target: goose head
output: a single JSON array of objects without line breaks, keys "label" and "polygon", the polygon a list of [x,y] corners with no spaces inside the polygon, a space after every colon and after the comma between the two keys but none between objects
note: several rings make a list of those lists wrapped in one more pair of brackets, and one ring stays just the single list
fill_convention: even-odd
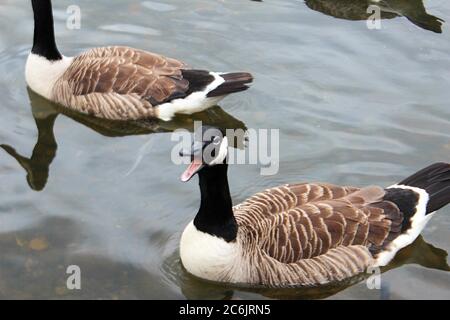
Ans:
[{"label": "goose head", "polygon": [[189,181],[192,177],[202,171],[216,166],[225,165],[228,153],[228,139],[221,130],[215,127],[207,126],[203,126],[194,133],[194,140],[188,150],[183,150],[180,152],[180,156],[185,157],[190,157],[191,163],[181,176],[181,180],[185,182]]}]

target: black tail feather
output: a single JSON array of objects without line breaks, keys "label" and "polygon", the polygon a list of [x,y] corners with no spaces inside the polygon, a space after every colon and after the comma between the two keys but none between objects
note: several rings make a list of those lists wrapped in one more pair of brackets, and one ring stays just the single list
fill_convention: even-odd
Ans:
[{"label": "black tail feather", "polygon": [[450,163],[441,163],[443,162],[433,164],[421,170],[400,182],[399,184],[420,188],[426,190],[430,197],[427,207],[427,213],[433,212],[441,208],[450,203]]},{"label": "black tail feather", "polygon": [[417,18],[413,17],[406,16],[407,19],[414,24],[423,29],[431,31],[437,33],[442,33],[442,25],[445,21],[439,18],[432,15],[427,14],[422,17]]},{"label": "black tail feather", "polygon": [[194,92],[201,91],[205,89],[210,83],[214,81],[214,76],[209,73],[211,72],[203,70],[187,69],[185,69],[181,71],[184,79],[188,80],[189,83],[189,87],[187,92],[185,92],[185,96],[187,96]]},{"label": "black tail feather", "polygon": [[212,91],[208,93],[207,97],[217,97],[225,95],[232,93],[243,91],[248,89],[249,87],[247,84],[251,83],[253,80],[252,74],[243,72],[239,72],[237,73],[229,73],[221,75],[224,79],[226,81]]}]

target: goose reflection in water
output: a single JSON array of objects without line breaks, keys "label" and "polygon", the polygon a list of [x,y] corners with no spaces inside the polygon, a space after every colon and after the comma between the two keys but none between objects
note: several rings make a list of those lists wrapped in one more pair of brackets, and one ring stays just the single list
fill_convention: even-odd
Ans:
[{"label": "goose reflection in water", "polygon": [[62,114],[91,129],[104,136],[111,137],[121,137],[135,135],[146,135],[156,133],[172,132],[177,129],[183,128],[192,131],[194,127],[194,121],[200,121],[205,125],[217,126],[224,129],[246,129],[245,124],[230,115],[217,106],[200,113],[190,116],[178,116],[171,121],[166,122],[161,120],[156,119],[129,121],[117,121],[97,118],[66,109],[43,98],[32,91],[28,87],[28,94],[31,106],[33,116],[35,120],[38,133],[37,141],[30,158],[22,155],[12,146],[5,144],[1,144],[0,147],[15,159],[18,163],[25,171],[28,184],[32,190],[41,191],[45,188],[49,175],[49,168],[57,153],[57,143],[54,133],[54,125],[58,115]]},{"label": "goose reflection in water", "polygon": [[411,22],[421,28],[432,31],[436,33],[442,33],[442,24],[444,20],[427,13],[422,0],[305,0],[306,5],[313,10],[341,19],[352,20],[367,20],[373,13],[367,12],[370,5],[379,6],[382,19],[390,19],[402,16],[406,18]]},{"label": "goose reflection in water", "polygon": [[[164,271],[167,277],[177,284],[181,288],[184,295],[189,299],[233,299],[235,291],[247,293],[251,299],[253,294],[257,294],[276,299],[324,299],[332,296],[360,282],[368,280],[372,273],[362,274],[348,280],[336,283],[313,287],[291,288],[254,288],[240,287],[206,281],[195,277],[186,272],[181,264],[178,253],[177,252],[165,260]],[[406,265],[419,265],[425,268],[449,272],[450,268],[447,261],[448,254],[445,250],[435,247],[424,240],[420,235],[412,244],[404,248],[398,252],[395,258],[389,265],[381,268],[381,274]],[[379,294],[381,299],[389,299],[391,294],[389,287],[381,285],[381,290],[376,290]],[[404,281],[409,281],[405,277]]]}]

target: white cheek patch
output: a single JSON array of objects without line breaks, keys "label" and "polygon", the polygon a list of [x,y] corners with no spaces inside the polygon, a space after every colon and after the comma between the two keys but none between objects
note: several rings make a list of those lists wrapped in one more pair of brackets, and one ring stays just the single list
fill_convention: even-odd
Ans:
[{"label": "white cheek patch", "polygon": [[226,157],[227,157],[228,151],[228,141],[227,137],[224,137],[221,143],[219,150],[218,156],[212,161],[211,161],[209,165],[213,165],[222,164]]}]

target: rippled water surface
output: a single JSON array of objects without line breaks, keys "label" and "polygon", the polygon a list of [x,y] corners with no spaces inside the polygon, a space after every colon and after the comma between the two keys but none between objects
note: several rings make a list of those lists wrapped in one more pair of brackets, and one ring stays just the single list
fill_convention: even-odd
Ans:
[{"label": "rippled water surface", "polygon": [[[391,9],[384,13],[380,30],[369,30],[365,23],[367,2],[359,0],[325,1],[266,0],[262,2],[241,0],[77,1],[82,11],[81,30],[66,29],[67,8],[73,1],[54,1],[56,32],[60,49],[66,55],[73,55],[89,47],[116,44],[138,47],[182,59],[192,66],[220,71],[249,70],[257,79],[250,91],[224,99],[219,108],[194,116],[207,122],[239,127],[280,129],[280,172],[274,176],[260,176],[258,165],[232,166],[229,175],[234,203],[238,203],[257,191],[286,182],[320,181],[361,186],[371,184],[389,185],[431,163],[450,159],[450,30],[446,22],[441,29],[435,18],[426,15],[421,0],[385,0]],[[306,290],[252,290],[208,283],[189,276],[180,266],[178,242],[182,229],[195,215],[199,202],[197,183],[181,184],[178,178],[184,167],[172,165],[170,131],[178,127],[192,127],[192,118],[182,117],[168,123],[154,122],[113,123],[66,112],[28,91],[24,79],[24,64],[31,46],[33,23],[30,2],[26,0],[0,0],[0,145],[0,272],[0,298],[177,298],[321,298],[344,299],[450,298],[450,278],[447,253],[450,249],[450,206],[439,211],[415,244],[404,250],[382,274],[382,290],[369,290],[361,279],[338,285]],[[82,291],[69,291],[66,287],[67,265],[79,265],[82,271]],[[428,0],[424,4],[428,13],[450,21],[450,1]]]}]

